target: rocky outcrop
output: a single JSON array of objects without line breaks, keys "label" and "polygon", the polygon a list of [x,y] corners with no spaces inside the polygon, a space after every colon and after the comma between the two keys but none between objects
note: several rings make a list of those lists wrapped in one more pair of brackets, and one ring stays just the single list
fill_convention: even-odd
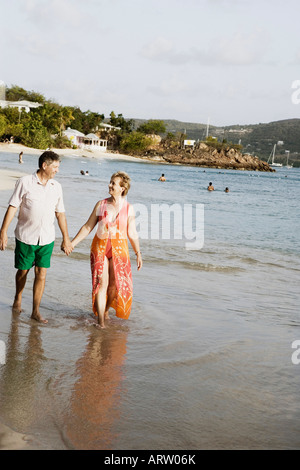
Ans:
[{"label": "rocky outcrop", "polygon": [[175,164],[179,164],[215,168],[260,171],[274,172],[275,170],[265,162],[261,161],[258,157],[245,154],[234,148],[223,146],[222,148],[218,149],[204,143],[200,143],[194,148],[168,148],[165,146],[160,146],[155,149],[150,149],[142,155],[139,155],[140,157],[154,161]]}]

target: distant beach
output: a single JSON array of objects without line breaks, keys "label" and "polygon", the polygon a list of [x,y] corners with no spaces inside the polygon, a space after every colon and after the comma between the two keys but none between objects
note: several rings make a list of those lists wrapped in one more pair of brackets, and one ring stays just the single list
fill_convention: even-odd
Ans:
[{"label": "distant beach", "polygon": [[[145,161],[145,159],[140,158],[122,154],[110,152],[109,151],[105,152],[96,150],[79,149],[72,149],[68,148],[62,149],[51,148],[51,150],[60,155],[73,156],[92,158],[111,158],[130,161]],[[34,155],[38,155],[42,154],[46,150],[27,147],[21,144],[11,143],[0,143],[0,153],[4,152],[7,153],[14,153],[18,154],[22,151],[24,155],[29,154]]]},{"label": "distant beach", "polygon": [[[103,152],[95,150],[77,149],[54,149],[50,149],[61,156],[70,156],[100,159],[111,159],[131,162],[147,162],[147,159],[117,153]],[[19,155],[20,152],[23,152],[23,158],[26,159],[26,154],[40,156],[44,151],[44,150],[27,147],[21,144],[9,143],[0,143],[0,153],[10,153]],[[22,167],[20,163],[20,171],[14,170],[5,170],[0,168],[0,190],[6,190],[13,189],[17,179],[27,174],[21,171]],[[152,164],[153,160],[151,160]]]},{"label": "distant beach", "polygon": [[[116,153],[102,152],[95,150],[91,151],[83,149],[50,149],[60,155],[82,157],[87,158],[106,159],[111,158],[122,161],[144,161],[146,160],[135,157]],[[9,143],[0,143],[0,153],[10,153],[19,155],[22,150],[23,154],[23,158],[25,159],[27,154],[40,156],[44,150],[27,147],[21,144]],[[6,190],[13,189],[15,184],[16,180],[27,173],[21,172],[22,164],[20,164],[20,171],[12,170],[5,170],[0,168],[0,190]]]}]

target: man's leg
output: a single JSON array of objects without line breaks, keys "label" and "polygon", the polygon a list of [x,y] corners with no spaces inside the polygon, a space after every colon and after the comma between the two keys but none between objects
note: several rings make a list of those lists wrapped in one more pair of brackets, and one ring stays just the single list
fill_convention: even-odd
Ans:
[{"label": "man's leg", "polygon": [[18,269],[16,275],[15,279],[16,291],[13,306],[13,311],[19,313],[21,312],[21,310],[22,294],[26,283],[27,277],[29,270],[22,270]]},{"label": "man's leg", "polygon": [[46,278],[47,268],[46,268],[35,266],[35,276],[33,288],[33,308],[31,318],[43,323],[47,323],[48,321],[43,318],[40,313],[39,309],[44,290]]}]

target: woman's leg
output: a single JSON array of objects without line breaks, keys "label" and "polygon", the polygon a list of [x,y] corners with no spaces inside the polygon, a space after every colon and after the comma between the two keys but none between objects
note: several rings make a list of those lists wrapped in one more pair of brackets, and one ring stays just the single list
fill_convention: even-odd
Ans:
[{"label": "woman's leg", "polygon": [[109,319],[109,309],[117,293],[114,271],[113,259],[111,258],[108,260],[109,264],[109,278],[108,283],[107,298],[105,312],[105,319]]},{"label": "woman's leg", "polygon": [[98,324],[99,324],[101,328],[105,328],[104,320],[106,307],[106,302],[107,294],[109,279],[109,262],[106,256],[104,258],[103,274],[102,275],[101,284],[95,298],[95,304],[98,317]]}]

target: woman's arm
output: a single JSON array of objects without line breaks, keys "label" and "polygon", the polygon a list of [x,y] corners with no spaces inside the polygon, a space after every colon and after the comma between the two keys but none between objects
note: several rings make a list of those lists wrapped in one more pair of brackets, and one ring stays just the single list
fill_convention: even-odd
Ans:
[{"label": "woman's arm", "polygon": [[128,238],[134,251],[136,255],[136,257],[137,267],[139,271],[142,267],[143,261],[142,263],[142,258],[140,250],[139,240],[136,228],[135,217],[134,211],[132,206],[130,204],[128,214],[127,232]]},{"label": "woman's arm", "polygon": [[87,237],[92,230],[93,230],[96,225],[98,220],[97,211],[98,208],[100,204],[100,202],[98,202],[95,206],[87,221],[80,229],[74,238],[73,238],[71,243],[73,248],[80,242]]}]

